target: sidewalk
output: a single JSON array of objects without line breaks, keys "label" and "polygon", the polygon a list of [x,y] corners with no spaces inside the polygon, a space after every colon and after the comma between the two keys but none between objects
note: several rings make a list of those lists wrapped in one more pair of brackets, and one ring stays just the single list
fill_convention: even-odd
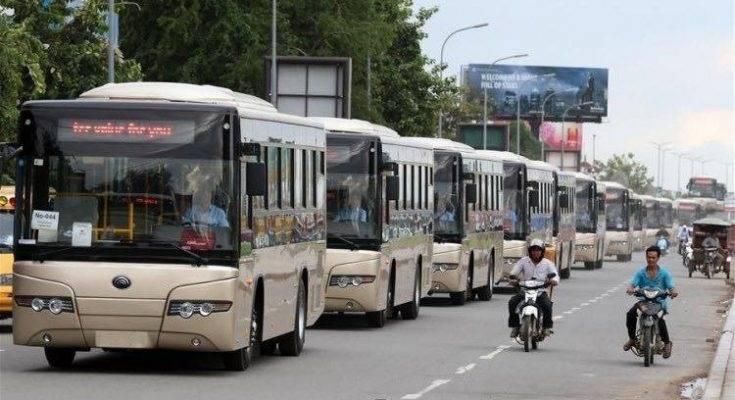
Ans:
[{"label": "sidewalk", "polygon": [[728,316],[722,331],[715,354],[709,373],[705,390],[702,400],[735,400],[735,295],[733,301],[730,305]]}]

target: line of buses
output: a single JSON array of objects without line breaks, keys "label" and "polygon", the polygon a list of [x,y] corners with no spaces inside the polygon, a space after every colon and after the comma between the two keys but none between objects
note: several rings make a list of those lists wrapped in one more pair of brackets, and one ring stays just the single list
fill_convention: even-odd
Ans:
[{"label": "line of buses", "polygon": [[369,326],[382,327],[389,318],[416,319],[423,297],[446,292],[456,305],[474,298],[487,302],[515,262],[524,256],[529,239],[543,239],[563,278],[569,278],[575,261],[589,269],[600,268],[606,255],[629,262],[632,252],[652,243],[659,228],[673,229],[674,210],[687,223],[702,211],[697,203],[640,196],[617,183],[597,181],[583,174],[560,171],[552,165],[505,152],[482,151],[445,139],[401,137],[393,130],[363,121],[328,118],[304,118],[282,114],[264,100],[218,87],[182,84],[138,82],[106,85],[86,92],[77,100],[28,102],[23,105],[19,124],[15,197],[13,337],[16,345],[41,346],[51,367],[69,367],[77,352],[94,348],[167,349],[221,353],[226,369],[244,370],[256,354],[298,355],[304,346],[306,329],[324,313],[363,313]]}]

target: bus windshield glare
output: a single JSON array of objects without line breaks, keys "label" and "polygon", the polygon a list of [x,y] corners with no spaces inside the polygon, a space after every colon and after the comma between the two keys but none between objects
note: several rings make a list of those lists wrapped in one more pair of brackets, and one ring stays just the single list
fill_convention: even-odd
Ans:
[{"label": "bus windshield glare", "polygon": [[434,234],[440,236],[454,236],[460,233],[460,218],[457,217],[457,210],[460,210],[458,195],[457,175],[458,157],[455,155],[437,152],[435,155],[435,178],[434,182],[435,204],[435,213],[434,217],[435,229]]},{"label": "bus windshield glare", "polygon": [[364,138],[332,135],[327,135],[327,226],[328,234],[351,239],[362,239],[375,240],[379,238],[378,221],[376,206],[377,191],[376,189],[375,142]]},{"label": "bus windshield glare", "polygon": [[606,213],[607,229],[613,231],[628,231],[628,211],[626,203],[626,199],[624,195],[625,191],[623,189],[609,188],[606,192]]},{"label": "bus windshield glare", "polygon": [[504,230],[506,238],[517,238],[525,240],[525,233],[523,227],[523,222],[525,217],[525,213],[523,207],[523,200],[524,192],[521,188],[522,186],[522,164],[504,163],[503,201],[504,209]]},{"label": "bus windshield glare", "polygon": [[195,252],[232,251],[235,247],[231,229],[236,226],[236,197],[233,193],[233,170],[229,129],[225,128],[226,115],[216,112],[171,110],[92,108],[78,109],[46,107],[31,110],[36,129],[24,143],[26,150],[20,178],[24,201],[19,208],[21,215],[21,238],[23,244],[60,245],[79,247],[127,246],[141,242],[171,244]]},{"label": "bus windshield glare", "polygon": [[594,182],[581,180],[578,180],[576,186],[576,231],[583,233],[592,233],[596,232],[596,228],[593,213],[593,208],[595,196],[594,186]]}]

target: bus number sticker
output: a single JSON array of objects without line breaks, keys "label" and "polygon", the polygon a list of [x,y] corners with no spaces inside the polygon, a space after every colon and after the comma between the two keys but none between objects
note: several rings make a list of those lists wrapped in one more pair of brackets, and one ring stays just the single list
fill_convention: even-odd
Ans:
[{"label": "bus number sticker", "polygon": [[33,210],[31,225],[31,229],[38,230],[43,229],[58,230],[59,212],[42,210]]},{"label": "bus number sticker", "polygon": [[92,224],[84,222],[74,222],[72,229],[72,246],[79,247],[90,247],[92,243]]}]

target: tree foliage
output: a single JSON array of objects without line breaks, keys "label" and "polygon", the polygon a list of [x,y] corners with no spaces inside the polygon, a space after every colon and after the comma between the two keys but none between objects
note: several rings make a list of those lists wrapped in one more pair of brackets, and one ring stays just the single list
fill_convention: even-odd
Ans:
[{"label": "tree foliage", "polygon": [[634,153],[626,153],[624,154],[615,154],[605,162],[599,164],[601,171],[601,179],[606,180],[615,181],[638,193],[644,194],[651,192],[653,179],[648,177],[648,168],[643,164],[635,160]]},{"label": "tree foliage", "polygon": [[[0,109],[0,135],[4,141],[14,138],[19,105],[28,99],[63,99],[74,98],[85,91],[107,82],[107,66],[106,59],[107,43],[104,35],[106,31],[105,15],[106,3],[101,0],[87,0],[80,5],[78,1],[64,0],[45,1],[29,0],[0,0],[0,7],[11,12],[0,16]],[[138,80],[142,77],[140,65],[133,61],[123,59],[122,54],[118,53],[116,59],[116,81]]]},{"label": "tree foliage", "polygon": [[[411,0],[368,0],[352,1],[330,0],[279,0],[278,5],[277,51],[279,56],[317,56],[348,57],[352,59],[352,116],[388,125],[405,135],[430,136],[435,132],[439,109],[443,101],[449,103],[444,109],[451,110],[458,90],[449,80],[439,80],[437,66],[421,53],[420,41],[425,37],[423,26],[437,9],[422,9],[413,14]],[[265,60],[270,53],[271,0],[169,0],[165,2],[148,2],[141,9],[127,8],[121,11],[121,48],[142,64],[147,80],[174,81],[217,85],[267,98]],[[367,95],[368,67],[371,71],[371,100]]]}]

